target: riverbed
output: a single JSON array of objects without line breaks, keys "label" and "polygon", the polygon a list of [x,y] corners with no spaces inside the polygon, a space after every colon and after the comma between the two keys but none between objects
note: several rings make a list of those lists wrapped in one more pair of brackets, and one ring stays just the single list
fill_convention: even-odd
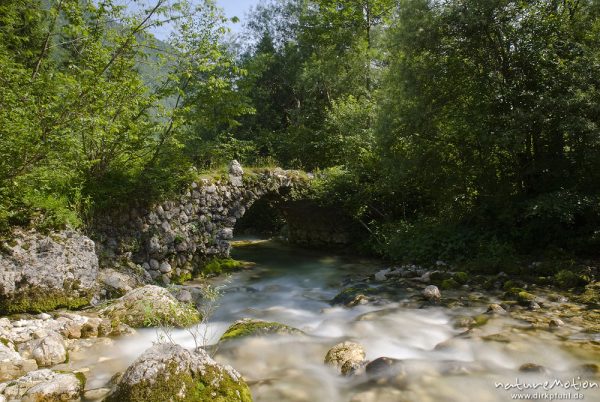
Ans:
[{"label": "riverbed", "polygon": [[[206,323],[191,330],[140,330],[135,334],[71,352],[71,369],[86,368],[88,379],[87,388],[104,387],[115,373],[124,371],[152,342],[168,340],[193,348],[198,342],[197,334],[219,362],[230,364],[246,378],[255,400],[269,402],[292,401],[339,402],[356,401],[457,401],[507,401],[520,394],[553,394],[555,399],[571,394],[571,401],[583,395],[586,401],[600,401],[600,390],[592,384],[600,384],[599,374],[592,371],[600,358],[595,349],[581,349],[576,341],[583,338],[588,344],[600,341],[597,335],[571,329],[567,332],[542,330],[510,315],[494,316],[480,328],[468,331],[455,325],[459,317],[473,317],[485,313],[488,304],[495,301],[493,295],[481,295],[482,301],[456,307],[430,306],[418,301],[420,290],[417,286],[399,287],[394,293],[372,302],[351,307],[331,305],[330,300],[348,285],[365,280],[387,266],[380,262],[322,252],[296,249],[275,242],[263,241],[233,249],[233,258],[254,263],[252,268],[210,280],[221,293],[214,312]],[[322,362],[329,348],[347,339],[363,345],[368,361],[383,357],[401,360],[393,376],[374,377],[362,374],[344,378]],[[302,330],[307,336],[272,336],[241,339],[218,345],[218,339],[233,322],[243,318],[254,318],[282,323]],[[556,380],[570,382],[570,386],[552,383]],[[474,301],[480,296],[468,294]],[[518,390],[529,386],[537,389]]]}]

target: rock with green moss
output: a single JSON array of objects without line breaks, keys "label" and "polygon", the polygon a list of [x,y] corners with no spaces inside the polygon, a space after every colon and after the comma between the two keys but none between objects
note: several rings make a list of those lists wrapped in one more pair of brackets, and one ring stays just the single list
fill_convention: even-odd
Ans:
[{"label": "rock with green moss", "polygon": [[584,292],[577,296],[575,299],[577,302],[589,305],[597,306],[600,305],[600,282],[595,282],[588,284],[585,288]]},{"label": "rock with green moss", "polygon": [[452,278],[448,279],[443,280],[440,286],[442,289],[443,290],[457,289],[461,287],[461,284],[454,279]]},{"label": "rock with green moss", "polygon": [[358,284],[344,289],[335,296],[330,302],[333,305],[342,305],[351,306],[352,302],[356,300],[360,296],[365,297],[365,298],[374,293],[374,289],[364,284]]},{"label": "rock with green moss", "polygon": [[511,288],[503,295],[510,300],[516,300],[519,304],[524,305],[529,305],[536,300],[536,296],[532,294],[521,288]]},{"label": "rock with green moss", "polygon": [[223,273],[235,271],[243,268],[247,265],[243,262],[239,261],[229,258],[214,258],[206,263],[202,268],[201,272],[206,275],[218,275]]},{"label": "rock with green moss", "polygon": [[193,351],[188,350],[178,345],[169,344],[157,344],[144,352],[126,371],[118,383],[114,392],[107,398],[107,402],[148,402],[152,401],[203,402],[251,402],[252,398],[249,388],[239,373],[229,366],[217,364],[204,350],[199,348]]},{"label": "rock with green moss", "polygon": [[80,401],[82,396],[85,385],[85,377],[81,374],[59,372],[46,369],[33,371],[22,377],[14,381],[7,383],[4,388],[0,387],[0,396],[4,396],[9,401],[36,402],[61,402]]},{"label": "rock with green moss", "polygon": [[295,328],[276,322],[271,322],[253,319],[244,319],[237,321],[229,327],[219,340],[222,341],[226,341],[246,337],[272,335],[303,335],[303,332]]},{"label": "rock with green moss", "polygon": [[453,279],[458,283],[461,284],[465,284],[467,283],[469,279],[469,275],[465,272],[464,272],[460,271],[462,272],[457,272],[453,275]]},{"label": "rock with green moss", "polygon": [[167,289],[153,285],[146,285],[146,286],[132,290],[125,295],[108,306],[100,310],[99,314],[103,317],[110,319],[114,326],[122,323],[134,328],[149,327],[162,327],[162,326],[183,328],[191,326],[199,322],[201,318],[200,314],[193,305],[179,302]]},{"label": "rock with green moss", "polygon": [[97,291],[98,262],[93,241],[78,232],[67,230],[45,236],[35,232],[17,232],[13,234],[14,240],[0,255],[0,314],[31,312],[35,313],[54,310],[60,307],[79,308],[89,304]]}]

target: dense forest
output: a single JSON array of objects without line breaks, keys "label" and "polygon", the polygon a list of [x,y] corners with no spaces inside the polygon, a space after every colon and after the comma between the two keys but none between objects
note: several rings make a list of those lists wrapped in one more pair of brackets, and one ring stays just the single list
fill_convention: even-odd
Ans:
[{"label": "dense forest", "polygon": [[[495,270],[527,255],[535,258],[594,257],[600,249],[600,4],[595,0],[274,0],[262,3],[251,12],[243,35],[233,41],[224,13],[210,0],[196,2],[153,0],[128,9],[111,0],[4,0],[0,5],[0,229],[5,231],[14,225],[47,228],[90,225],[95,215],[135,200],[154,200],[172,192],[199,172],[218,168],[234,158],[249,166],[274,165],[317,173],[312,196],[321,204],[341,206],[368,233],[367,250],[397,261],[464,261]],[[159,42],[151,33],[163,25],[173,30],[168,40]]]}]

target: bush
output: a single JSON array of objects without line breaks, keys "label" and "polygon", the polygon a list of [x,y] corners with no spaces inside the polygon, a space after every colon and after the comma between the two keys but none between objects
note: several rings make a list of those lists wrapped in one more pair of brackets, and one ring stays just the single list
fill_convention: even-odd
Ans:
[{"label": "bush", "polygon": [[577,287],[584,287],[590,282],[589,278],[583,275],[575,273],[576,272],[565,270],[561,270],[554,277],[556,285],[565,289]]},{"label": "bush", "polygon": [[426,220],[414,223],[403,221],[381,225],[376,232],[373,238],[373,248],[381,255],[396,261],[420,263],[430,263],[440,260],[463,263],[471,270],[480,272],[493,273],[503,270],[509,270],[516,265],[515,250],[509,243],[505,243],[490,235],[464,226],[448,224],[431,220]]}]

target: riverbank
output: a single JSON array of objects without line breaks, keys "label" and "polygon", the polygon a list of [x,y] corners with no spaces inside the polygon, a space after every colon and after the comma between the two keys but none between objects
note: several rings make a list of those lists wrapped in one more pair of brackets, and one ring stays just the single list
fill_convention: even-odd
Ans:
[{"label": "riverbank", "polygon": [[[125,312],[110,305],[141,307],[122,300],[143,300],[141,289],[128,291],[124,299],[77,313],[58,311],[40,315],[19,315],[1,319],[4,359],[0,372],[7,373],[7,361],[12,362],[12,379],[5,378],[0,393],[12,392],[7,386],[37,366],[58,373],[71,373],[82,380],[73,394],[87,401],[101,400],[117,391],[121,378],[153,344],[179,344],[193,351],[200,340],[217,364],[235,368],[246,381],[255,401],[397,401],[408,400],[437,401],[509,401],[511,392],[496,389],[495,383],[514,381],[515,376],[525,381],[577,378],[599,383],[600,349],[597,282],[591,282],[580,295],[548,285],[536,285],[508,275],[468,276],[441,265],[428,268],[413,266],[390,267],[380,261],[300,249],[269,241],[246,241],[232,251],[235,258],[252,262],[251,268],[205,280],[197,280],[163,291],[157,288],[148,299],[184,306],[192,300],[197,301],[200,312],[208,301],[200,295],[207,284],[220,295],[208,317],[200,318],[199,326],[187,321],[174,322],[147,315],[144,308]],[[329,349],[348,340],[361,346],[363,353],[343,370],[323,364]],[[72,377],[45,380],[47,384],[69,384]],[[249,326],[230,327],[241,319],[252,319]],[[33,352],[42,339],[45,355]],[[594,400],[596,392],[587,391],[585,400]],[[459,391],[467,386],[470,391],[468,397]],[[450,279],[461,283],[447,287]],[[37,383],[29,381],[30,390]],[[180,353],[169,349],[167,354]]]}]

